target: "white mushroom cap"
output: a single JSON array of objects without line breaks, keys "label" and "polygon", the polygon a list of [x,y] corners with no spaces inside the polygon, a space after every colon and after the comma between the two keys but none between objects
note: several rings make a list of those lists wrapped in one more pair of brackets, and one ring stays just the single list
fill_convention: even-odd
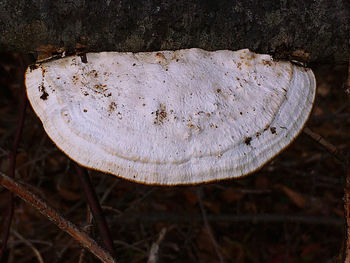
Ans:
[{"label": "white mushroom cap", "polygon": [[233,52],[226,50],[211,52],[198,49],[136,53],[103,52],[86,54],[86,61],[77,55],[31,66],[26,73],[26,84],[28,97],[49,136],[63,152],[81,165],[142,183],[163,185],[192,184],[242,176],[255,171],[289,145],[302,129],[310,113],[314,101],[316,84],[313,72],[309,69],[296,66],[288,62],[276,62],[268,55],[255,54],[246,49]]}]

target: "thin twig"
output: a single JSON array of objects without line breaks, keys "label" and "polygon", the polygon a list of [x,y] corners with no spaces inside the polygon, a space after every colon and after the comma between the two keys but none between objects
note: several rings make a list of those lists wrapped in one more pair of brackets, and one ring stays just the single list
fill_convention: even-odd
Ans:
[{"label": "thin twig", "polygon": [[[209,222],[250,223],[256,224],[277,223],[287,223],[296,224],[315,225],[344,226],[344,221],[342,218],[316,215],[314,216],[307,215],[283,214],[207,214],[206,217]],[[181,213],[159,212],[154,212],[152,213],[130,213],[116,216],[113,221],[118,224],[131,224],[136,222],[149,223],[159,222],[176,223],[190,223],[203,221],[203,218],[201,214],[193,213]]]},{"label": "thin twig", "polygon": [[0,184],[15,194],[38,210],[42,214],[55,224],[62,230],[66,232],[103,262],[112,263],[116,262],[110,254],[102,248],[88,235],[71,222],[66,219],[62,216],[53,208],[49,206],[46,202],[42,200],[36,195],[29,191],[22,183],[17,180],[11,178],[0,172]]},{"label": "thin twig", "polygon": [[151,188],[149,191],[145,192],[142,196],[135,200],[130,203],[130,205],[122,212],[125,213],[131,211],[139,206],[142,202],[143,201],[150,195],[154,192],[156,188]]},{"label": "thin twig", "polygon": [[311,130],[310,128],[306,127],[305,127],[303,131],[303,132],[318,143],[323,147],[333,156],[341,162],[344,163],[346,161],[342,155],[340,155],[336,147],[337,146],[335,146],[323,138],[323,137],[316,133]]},{"label": "thin twig", "polygon": [[85,261],[86,249],[82,248],[80,252],[78,263],[83,263]]},{"label": "thin twig", "polygon": [[136,251],[144,255],[147,255],[147,253],[143,250],[139,248],[132,244],[127,244],[129,243],[119,240],[114,240],[113,242],[114,244],[122,246],[127,249],[131,249]]},{"label": "thin twig", "polygon": [[[22,96],[20,104],[20,108],[19,111],[20,113],[16,130],[16,132],[13,143],[12,151],[9,155],[10,169],[9,173],[10,177],[15,178],[16,159],[19,142],[22,134],[25,117],[26,108],[27,104],[27,100],[24,83],[24,78],[23,78],[21,82],[22,83],[21,88]],[[2,238],[2,243],[0,253],[0,261],[1,261],[5,253],[11,225],[14,212],[14,198],[13,193],[9,192],[8,210],[3,233]],[[23,73],[22,75],[24,76],[24,65],[23,58],[20,59],[21,67]]]},{"label": "thin twig", "polygon": [[[347,168],[346,175],[346,183],[344,193],[344,207],[346,223],[346,232],[345,247],[344,256],[345,254],[344,263],[350,263],[350,159],[348,158]],[[349,57],[348,73],[345,92],[348,96],[350,100],[350,59]]]},{"label": "thin twig", "polygon": [[[84,230],[89,234],[91,234],[91,230],[93,218],[91,211],[89,208],[90,207],[87,207],[86,226],[84,226]],[[106,190],[105,190],[103,195],[100,199],[100,200],[101,206],[107,197],[108,197],[112,190],[118,182],[118,180],[114,180],[113,184]],[[85,262],[86,249],[82,248],[81,251],[79,258],[79,263],[81,263]],[[103,212],[105,209],[105,208],[103,205],[102,208]],[[114,240],[113,242],[113,248],[114,246]]]},{"label": "thin twig", "polygon": [[112,185],[108,188],[104,190],[104,193],[100,200],[100,202],[102,205],[107,198],[116,185],[119,183],[119,180],[113,180],[113,181]]},{"label": "thin twig", "polygon": [[53,263],[58,263],[64,261],[62,260],[65,254],[68,250],[68,249],[72,247],[74,242],[75,242],[74,239],[70,239],[66,242],[64,242],[64,244],[63,248],[59,251],[55,253],[55,257]]},{"label": "thin twig", "polygon": [[[91,212],[88,206],[87,205],[86,222],[86,226],[85,224],[84,229],[88,234],[92,234],[91,233],[92,220],[93,220]],[[86,249],[82,248],[80,254],[78,263],[83,263],[85,260]]]},{"label": "thin twig", "polygon": [[346,222],[346,235],[345,256],[344,263],[350,263],[350,165],[347,170],[346,177],[346,181],[344,202],[344,206]]},{"label": "thin twig", "polygon": [[348,71],[348,75],[347,80],[344,86],[345,90],[344,91],[348,96],[350,99],[350,59],[349,57]]},{"label": "thin twig", "polygon": [[197,189],[197,195],[200,208],[203,218],[204,223],[210,237],[213,245],[215,249],[217,255],[220,262],[221,263],[225,262],[221,253],[217,242],[213,233],[207,217],[206,212],[203,205],[201,194],[201,187],[198,188]]},{"label": "thin twig", "polygon": [[160,244],[163,240],[167,231],[167,229],[166,228],[162,228],[162,229],[156,242],[153,243],[151,247],[147,263],[157,263],[159,251],[159,248]]},{"label": "thin twig", "polygon": [[98,228],[105,247],[113,257],[115,253],[113,245],[113,240],[111,236],[110,232],[101,207],[96,194],[93,187],[88,174],[87,173],[86,169],[76,164],[76,170],[81,182],[84,189],[85,195]]},{"label": "thin twig", "polygon": [[36,247],[28,240],[26,239],[20,234],[17,231],[13,230],[11,232],[24,243],[32,250],[37,258],[39,263],[44,263],[44,261],[40,253]]}]

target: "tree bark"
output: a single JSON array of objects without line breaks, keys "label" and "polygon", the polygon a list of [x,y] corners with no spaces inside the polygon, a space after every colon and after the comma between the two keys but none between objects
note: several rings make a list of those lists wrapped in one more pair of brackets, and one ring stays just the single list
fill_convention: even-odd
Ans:
[{"label": "tree bark", "polygon": [[52,52],[64,49],[68,52],[85,51],[148,51],[197,47],[209,50],[226,49],[233,50],[247,48],[256,52],[274,54],[281,57],[301,57],[312,62],[325,62],[346,63],[349,55],[349,3],[345,0],[317,0],[311,1],[289,0],[225,0],[220,1],[202,0],[121,0],[117,1],[111,0],[90,1],[86,0],[0,0],[0,50],[5,51],[12,51],[28,53],[41,51]]}]

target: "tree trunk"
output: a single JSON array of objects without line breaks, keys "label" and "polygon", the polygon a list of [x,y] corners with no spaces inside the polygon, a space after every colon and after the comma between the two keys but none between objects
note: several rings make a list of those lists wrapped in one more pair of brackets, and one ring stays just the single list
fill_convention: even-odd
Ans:
[{"label": "tree trunk", "polygon": [[227,0],[223,1],[199,0],[121,0],[117,1],[109,0],[92,1],[84,0],[16,0],[0,0],[0,50],[5,51],[12,51],[28,53],[41,51],[52,52],[64,49],[69,52],[84,51],[148,51],[197,47],[209,50],[226,49],[234,50],[244,48],[248,48],[256,52],[274,54],[280,57],[300,57],[313,62],[326,62],[346,63],[349,56],[349,5],[347,0],[317,0],[311,1],[289,0]]}]

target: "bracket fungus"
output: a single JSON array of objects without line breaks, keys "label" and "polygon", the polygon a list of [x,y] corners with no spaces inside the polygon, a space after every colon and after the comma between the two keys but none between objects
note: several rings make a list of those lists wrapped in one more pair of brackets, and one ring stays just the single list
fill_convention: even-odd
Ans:
[{"label": "bracket fungus", "polygon": [[271,56],[252,53],[246,49],[235,51],[223,50],[211,52],[195,48],[186,50],[133,53],[106,52],[66,57],[30,66],[26,72],[27,95],[34,110],[41,120],[48,135],[62,151],[81,165],[142,183],[164,185],[191,184],[238,177],[251,173],[261,167],[292,142],[302,129],[311,111],[315,95],[316,83],[312,70],[284,61],[274,61]]}]

